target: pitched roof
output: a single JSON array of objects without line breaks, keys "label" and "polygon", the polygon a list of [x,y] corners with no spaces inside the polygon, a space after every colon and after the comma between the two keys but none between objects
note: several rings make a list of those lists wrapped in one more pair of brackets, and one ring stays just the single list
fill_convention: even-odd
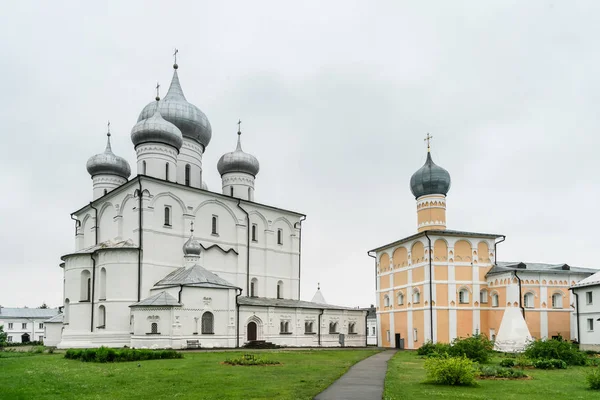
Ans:
[{"label": "pitched roof", "polygon": [[58,308],[48,308],[44,309],[36,308],[8,308],[0,307],[0,319],[7,318],[40,318],[47,319],[53,317],[59,313]]},{"label": "pitched roof", "polygon": [[64,314],[60,313],[62,314],[57,314],[57,315],[49,319],[44,321],[44,323],[62,323],[63,321]]},{"label": "pitched roof", "polygon": [[448,236],[490,238],[494,239],[500,237],[505,236],[501,234],[485,233],[481,233],[465,231],[449,230],[427,230],[398,240],[376,248],[368,251],[369,252],[375,251],[379,251],[389,247],[398,245],[412,240],[425,235],[425,233],[432,236]]},{"label": "pitched roof", "polygon": [[140,302],[130,305],[130,307],[145,306],[167,306],[171,307],[182,306],[182,304],[177,301],[174,297],[165,291],[161,291],[161,292],[140,301]]},{"label": "pitched roof", "polygon": [[600,271],[578,282],[574,285],[571,287],[575,288],[580,287],[593,286],[600,285]]},{"label": "pitched roof", "polygon": [[311,302],[316,303],[323,304],[327,304],[322,293],[319,288],[316,292],[311,301]]},{"label": "pitched roof", "polygon": [[138,249],[130,238],[129,240],[117,241],[108,240],[92,246],[76,251],[77,252],[67,254],[61,257],[62,261],[66,257],[71,255],[86,254],[91,254],[99,250],[106,249]]},{"label": "pitched roof", "polygon": [[350,310],[363,311],[365,310],[350,307],[336,306],[327,304],[323,304],[299,300],[266,298],[260,297],[243,297],[239,296],[238,302],[240,305],[272,307],[295,308],[323,309]]},{"label": "pitched roof", "polygon": [[529,262],[499,262],[489,270],[486,276],[493,275],[505,272],[510,272],[514,271],[555,273],[560,274],[580,273],[585,274],[585,273],[592,274],[598,271],[597,269],[593,269],[580,267],[573,267],[563,263],[561,264],[533,263]]},{"label": "pitched roof", "polygon": [[172,272],[164,278],[156,283],[154,287],[167,286],[174,286],[179,285],[203,287],[222,288],[237,288],[237,287],[215,274],[198,265],[194,265],[193,267],[189,268],[182,267]]}]

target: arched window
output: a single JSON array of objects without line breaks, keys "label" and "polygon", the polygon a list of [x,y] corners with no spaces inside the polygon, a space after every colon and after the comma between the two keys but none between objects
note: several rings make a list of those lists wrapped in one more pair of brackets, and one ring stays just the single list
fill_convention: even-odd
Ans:
[{"label": "arched window", "polygon": [[530,292],[529,292],[524,295],[524,307],[529,308],[534,308],[534,294]]},{"label": "arched window", "polygon": [[84,269],[81,273],[81,284],[80,301],[83,302],[87,302],[91,300],[91,275],[89,271]]},{"label": "arched window", "polygon": [[401,292],[399,292],[397,296],[397,304],[399,305],[403,305],[404,303],[404,294]]},{"label": "arched window", "polygon": [[167,226],[171,226],[171,207],[169,206],[165,206],[164,211],[164,225]]},{"label": "arched window", "polygon": [[145,175],[147,174],[147,170],[146,161],[143,161],[142,164],[142,174]]},{"label": "arched window", "polygon": [[68,324],[69,322],[69,316],[70,312],[69,307],[70,305],[70,301],[67,297],[64,302],[63,321],[64,324]]},{"label": "arched window", "polygon": [[165,179],[168,180],[169,180],[169,165],[167,162],[165,165]]},{"label": "arched window", "polygon": [[415,289],[413,293],[413,304],[419,304],[420,302],[420,293],[418,289]]},{"label": "arched window", "polygon": [[480,303],[483,304],[487,304],[488,302],[488,291],[484,289],[480,291]]},{"label": "arched window", "polygon": [[463,288],[459,290],[459,303],[462,304],[468,304],[469,302],[469,293],[468,289],[464,288]]},{"label": "arched window", "polygon": [[202,322],[201,330],[202,334],[214,334],[214,317],[212,313],[210,312],[205,312],[202,316]]},{"label": "arched window", "polygon": [[356,333],[355,330],[355,323],[349,323],[348,328],[348,332],[349,334],[353,334]]},{"label": "arched window", "polygon": [[218,235],[218,216],[214,215],[212,216],[211,225],[211,233],[214,235]]},{"label": "arched window", "polygon": [[186,186],[190,186],[190,172],[191,168],[189,164],[186,164],[185,169],[185,184]]},{"label": "arched window", "polygon": [[563,297],[561,293],[554,293],[552,296],[552,308],[563,308]]},{"label": "arched window", "polygon": [[158,324],[156,322],[152,322],[154,323],[151,323],[151,332],[149,333],[154,334],[159,334],[158,329]]},{"label": "arched window", "polygon": [[103,266],[100,271],[100,281],[99,296],[99,300],[106,300],[106,270]]},{"label": "arched window", "polygon": [[277,244],[282,245],[283,243],[283,234],[282,229],[278,229],[277,234]]},{"label": "arched window", "polygon": [[282,299],[283,297],[283,282],[281,281],[280,280],[277,284],[277,297],[278,299]]},{"label": "arched window", "polygon": [[498,307],[499,305],[499,295],[497,293],[493,293],[491,297],[492,297],[492,307]]},{"label": "arched window", "polygon": [[280,321],[280,333],[290,333],[289,326],[289,321]]},{"label": "arched window", "polygon": [[386,295],[384,297],[384,305],[385,307],[389,307],[390,306],[390,302],[389,297],[390,296]]},{"label": "arched window", "polygon": [[257,224],[252,224],[251,234],[252,240],[253,242],[257,242]]},{"label": "arched window", "polygon": [[330,322],[329,327],[329,332],[330,334],[334,334],[338,333],[337,328],[337,323],[335,322]]},{"label": "arched window", "polygon": [[249,186],[248,191],[248,200],[253,201],[252,190]]},{"label": "arched window", "polygon": [[230,196],[233,197],[234,195],[234,189],[232,185],[230,188]]},{"label": "arched window", "polygon": [[256,278],[254,278],[251,280],[250,287],[250,296],[253,297],[258,297],[258,282]]},{"label": "arched window", "polygon": [[106,322],[106,312],[105,307],[104,305],[100,305],[98,309],[98,328],[105,328]]},{"label": "arched window", "polygon": [[305,333],[313,333],[313,322],[309,321],[306,321],[305,324]]}]

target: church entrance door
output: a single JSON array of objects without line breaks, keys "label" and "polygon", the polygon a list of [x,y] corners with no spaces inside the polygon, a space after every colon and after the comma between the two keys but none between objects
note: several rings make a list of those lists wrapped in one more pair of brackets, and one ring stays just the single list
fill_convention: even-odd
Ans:
[{"label": "church entrance door", "polygon": [[30,335],[28,333],[24,333],[21,338],[22,343],[29,343],[30,341]]},{"label": "church entrance door", "polygon": [[247,337],[248,341],[253,341],[257,340],[257,324],[254,322],[249,322],[247,326]]}]

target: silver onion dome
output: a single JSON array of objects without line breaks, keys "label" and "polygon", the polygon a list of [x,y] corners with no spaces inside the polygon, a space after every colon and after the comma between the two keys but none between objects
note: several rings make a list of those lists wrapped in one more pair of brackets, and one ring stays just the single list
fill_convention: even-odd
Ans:
[{"label": "silver onion dome", "polygon": [[183,248],[184,255],[190,255],[199,256],[201,252],[202,248],[200,242],[194,238],[193,233],[193,222],[192,222],[190,238],[188,240],[184,245]]},{"label": "silver onion dome", "polygon": [[[184,137],[194,140],[206,148],[210,142],[212,135],[212,128],[205,114],[197,107],[186,100],[178,78],[177,70],[178,66],[174,63],[174,72],[171,84],[167,93],[160,105],[160,112],[163,118],[176,126],[181,132]],[[155,112],[157,106],[155,102],[151,102],[143,109],[138,118],[138,122],[151,117]]]},{"label": "silver onion dome", "polygon": [[[179,150],[182,147],[183,141],[182,133],[178,127],[163,118],[160,112],[160,108],[155,105],[153,114],[147,118],[139,121],[132,129],[131,134],[131,139],[135,147],[144,143],[152,142],[167,144]],[[158,96],[155,104],[160,103]]]},{"label": "silver onion dome", "polygon": [[432,159],[430,151],[427,154],[427,159],[424,165],[412,175],[410,182],[410,187],[411,191],[416,198],[426,195],[433,194],[437,194],[446,195],[450,189],[451,183],[450,175],[447,170],[435,164]]},{"label": "silver onion dome", "polygon": [[255,176],[258,174],[260,168],[258,160],[252,155],[244,152],[241,147],[241,143],[240,139],[242,133],[238,130],[238,138],[236,150],[225,154],[220,158],[217,164],[217,169],[221,176],[227,173],[236,172],[246,173]]},{"label": "silver onion dome", "polygon": [[127,161],[123,158],[116,155],[112,152],[110,140],[110,131],[107,135],[107,144],[104,152],[93,156],[88,159],[86,166],[88,172],[92,177],[101,174],[116,175],[128,179],[131,173],[130,167]]}]

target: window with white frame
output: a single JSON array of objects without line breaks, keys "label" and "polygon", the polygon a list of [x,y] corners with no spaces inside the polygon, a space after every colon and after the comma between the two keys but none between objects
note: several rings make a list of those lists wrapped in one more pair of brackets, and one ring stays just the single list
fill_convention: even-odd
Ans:
[{"label": "window with white frame", "polygon": [[530,292],[529,292],[525,294],[524,299],[524,307],[527,308],[534,308],[534,294]]},{"label": "window with white frame", "polygon": [[403,305],[404,303],[404,294],[401,292],[399,292],[397,296],[397,304],[399,305]]},{"label": "window with white frame", "polygon": [[338,326],[337,322],[330,322],[329,327],[329,332],[330,334],[334,334],[338,333]]},{"label": "window with white frame", "polygon": [[372,334],[373,336],[376,335],[376,328],[374,327],[372,327]]},{"label": "window with white frame", "polygon": [[497,293],[493,293],[491,297],[492,297],[492,307],[499,307],[499,295]]},{"label": "window with white frame", "polygon": [[202,334],[214,334],[214,315],[210,312],[206,312],[202,315],[201,326],[201,330]]},{"label": "window with white frame", "polygon": [[459,290],[459,303],[462,304],[468,304],[469,302],[469,293],[468,289],[464,288],[463,288]]},{"label": "window with white frame", "polygon": [[480,303],[483,304],[487,304],[488,302],[488,291],[484,289],[480,291]]},{"label": "window with white frame", "polygon": [[98,309],[98,328],[105,328],[106,322],[106,310],[104,305],[100,305]]},{"label": "window with white frame", "polygon": [[38,337],[38,341],[40,342],[44,342],[43,341],[44,336],[43,335],[39,335]]},{"label": "window with white frame", "polygon": [[257,224],[252,224],[251,233],[252,240],[253,242],[257,242]]},{"label": "window with white frame", "polygon": [[81,287],[80,294],[80,301],[83,302],[89,302],[91,299],[91,275],[90,271],[84,269],[81,273],[81,279],[80,283]]},{"label": "window with white frame", "polygon": [[385,307],[389,307],[390,306],[390,302],[389,297],[390,296],[386,295],[384,297],[384,305]]},{"label": "window with white frame", "polygon": [[44,328],[44,324],[43,323],[39,323],[38,325],[38,329],[43,329]]},{"label": "window with white frame", "polygon": [[7,336],[7,342],[12,342],[13,341],[13,337],[11,336]]},{"label": "window with white frame", "polygon": [[558,293],[554,293],[552,296],[552,308],[563,308],[563,298],[562,294]]},{"label": "window with white frame", "polygon": [[218,217],[219,216],[213,215],[211,221],[211,234],[214,235],[218,235]]},{"label": "window with white frame", "polygon": [[8,330],[12,330],[13,328],[13,323],[11,322],[12,323],[8,323]]},{"label": "window with white frame", "polygon": [[413,339],[416,343],[418,340],[418,332],[417,328],[413,328]]},{"label": "window with white frame", "polygon": [[27,329],[27,323],[22,323],[22,329]]},{"label": "window with white frame", "polygon": [[355,323],[351,322],[352,323],[349,323],[348,328],[348,332],[349,334],[353,334],[357,333],[355,331]]},{"label": "window with white frame", "polygon": [[171,216],[171,206],[165,206],[164,209],[164,226],[171,226],[172,219]]},{"label": "window with white frame", "polygon": [[591,291],[587,292],[586,293],[586,304],[588,305],[592,305],[593,303],[593,295]]},{"label": "window with white frame", "polygon": [[186,164],[185,167],[185,184],[186,186],[190,186],[190,180],[191,166],[188,164]]},{"label": "window with white frame", "polygon": [[283,243],[283,233],[282,229],[278,229],[277,232],[277,243],[278,245],[282,245]]},{"label": "window with white frame", "polygon": [[415,291],[413,293],[413,304],[419,304],[420,302],[420,293],[416,288]]},{"label": "window with white frame", "polygon": [[283,285],[284,285],[282,281],[278,281],[277,286],[277,299],[283,299]]},{"label": "window with white frame", "polygon": [[167,162],[165,165],[165,179],[168,180],[169,180],[169,165]]},{"label": "window with white frame", "polygon": [[593,318],[588,318],[587,321],[587,330],[590,331],[594,331],[594,323]]},{"label": "window with white frame", "polygon": [[311,321],[305,321],[305,333],[308,334],[314,333],[313,328],[313,322]]},{"label": "window with white frame", "polygon": [[250,286],[250,297],[258,297],[258,282],[257,278],[253,278],[251,281]]},{"label": "window with white frame", "polygon": [[391,339],[391,335],[389,330],[387,330],[386,333],[386,338],[389,343]]},{"label": "window with white frame", "polygon": [[158,324],[156,322],[152,322],[154,323],[151,323],[151,334],[158,334]]},{"label": "window with white frame", "polygon": [[280,333],[282,334],[286,334],[291,333],[290,330],[290,325],[289,321],[280,321]]}]

